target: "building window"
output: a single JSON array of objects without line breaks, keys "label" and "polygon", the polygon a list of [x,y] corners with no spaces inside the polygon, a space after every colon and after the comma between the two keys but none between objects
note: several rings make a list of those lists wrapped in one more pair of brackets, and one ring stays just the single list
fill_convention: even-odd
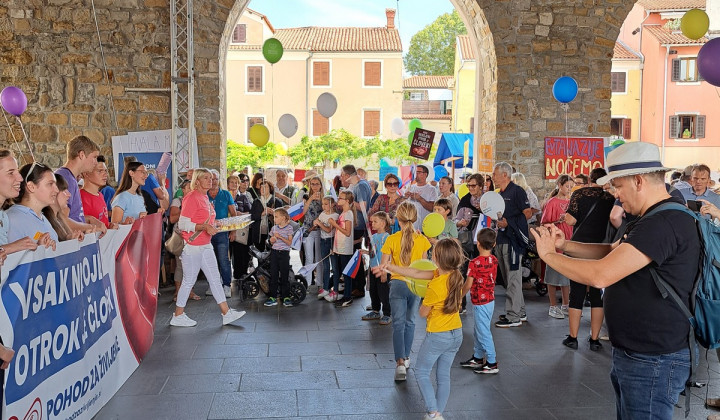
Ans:
[{"label": "building window", "polygon": [[329,119],[321,115],[317,110],[313,110],[313,131],[312,129],[313,136],[319,136],[329,133]]},{"label": "building window", "polygon": [[367,87],[382,87],[382,63],[375,61],[365,61],[364,64],[364,81],[363,85]]},{"label": "building window", "polygon": [[245,43],[247,42],[246,37],[246,24],[236,24],[234,30],[233,29],[232,42],[235,43]]},{"label": "building window", "polygon": [[626,140],[631,140],[631,119],[625,118],[611,118],[611,136],[622,136]]},{"label": "building window", "polygon": [[696,57],[683,57],[683,58],[672,59],[672,81],[681,82],[694,82],[702,80],[698,72],[696,63],[697,59]]},{"label": "building window", "polygon": [[705,137],[705,128],[706,116],[702,115],[674,115],[676,116],[670,116],[669,126],[670,124],[669,135],[670,138],[685,139],[700,139]]},{"label": "building window", "polygon": [[263,93],[263,66],[247,66],[247,88],[246,92],[251,93]]},{"label": "building window", "polygon": [[409,99],[413,101],[419,101],[423,100],[423,93],[421,92],[410,92],[410,94]]},{"label": "building window", "polygon": [[252,126],[256,124],[264,124],[265,122],[265,118],[263,117],[259,117],[256,116],[252,117],[247,117],[246,122],[247,127],[246,138],[246,143],[249,143],[250,141],[249,131]]},{"label": "building window", "polygon": [[611,91],[618,93],[626,93],[626,78],[627,72],[611,72]]},{"label": "building window", "polygon": [[330,62],[326,61],[317,61],[313,63],[313,86],[330,86]]},{"label": "building window", "polygon": [[379,110],[363,110],[363,136],[368,137],[373,137],[380,133],[381,129],[380,127],[381,113]]}]

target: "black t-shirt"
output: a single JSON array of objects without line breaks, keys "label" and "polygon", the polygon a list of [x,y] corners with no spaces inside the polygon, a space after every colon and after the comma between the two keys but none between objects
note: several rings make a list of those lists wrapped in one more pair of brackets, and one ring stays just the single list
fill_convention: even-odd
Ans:
[{"label": "black t-shirt", "polygon": [[[609,216],[614,202],[614,197],[600,187],[587,187],[576,190],[571,196],[567,212],[577,220],[573,230],[572,241],[588,243],[600,243],[604,240],[609,220]],[[593,203],[597,203],[591,213],[590,211]]]},{"label": "black t-shirt", "polygon": [[[645,354],[662,354],[676,352],[688,347],[689,321],[672,298],[663,299],[651,276],[649,265],[605,289],[604,300],[605,314],[610,338],[614,347]],[[626,241],[651,259],[660,277],[670,284],[688,306],[694,282],[697,276],[701,246],[695,220],[689,215],[676,210],[665,210],[648,217],[641,217],[628,224]],[[681,202],[673,197],[651,206],[648,211],[665,202]]]},{"label": "black t-shirt", "polygon": [[[506,188],[499,193],[504,198],[505,204],[505,209],[503,216],[508,222],[508,223],[519,227],[524,235],[527,236],[528,232],[527,220],[522,210],[530,208],[529,202],[526,191],[511,181]],[[506,244],[510,243],[508,234],[509,227],[498,231],[496,243],[500,244]]]}]

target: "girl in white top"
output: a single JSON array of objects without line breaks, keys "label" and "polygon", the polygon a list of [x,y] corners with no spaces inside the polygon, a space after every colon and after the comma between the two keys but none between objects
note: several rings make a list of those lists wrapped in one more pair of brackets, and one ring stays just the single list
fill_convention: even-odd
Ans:
[{"label": "girl in white top", "polygon": [[350,293],[352,289],[352,278],[345,276],[344,289],[347,295],[341,299],[338,299],[338,295],[340,276],[342,272],[349,262],[353,254],[353,233],[354,213],[352,209],[354,208],[354,196],[352,192],[346,190],[339,192],[338,205],[341,206],[342,212],[337,221],[329,218],[328,222],[335,230],[335,234],[333,248],[334,290],[324,298],[330,302],[336,301],[343,306],[349,306],[352,302],[352,297]]},{"label": "girl in white top", "polygon": [[145,182],[148,176],[148,173],[143,163],[139,162],[130,162],[125,165],[119,186],[111,203],[112,208],[111,213],[111,223],[116,223],[131,224],[135,220],[146,216],[147,212],[145,208],[144,201],[140,188]]},{"label": "girl in white top", "polygon": [[322,260],[322,267],[323,273],[322,277],[323,281],[322,287],[318,291],[318,299],[322,299],[330,294],[330,259],[327,257],[331,254],[335,231],[329,223],[330,218],[337,221],[339,215],[333,211],[335,204],[333,198],[329,196],[325,196],[322,200],[322,206],[323,212],[314,220],[314,226],[320,227],[320,252],[319,259]]},{"label": "girl in white top", "polygon": [[58,240],[57,234],[43,214],[41,209],[54,203],[59,190],[56,184],[55,176],[50,168],[37,162],[23,166],[20,171],[23,181],[20,186],[20,192],[15,204],[7,210],[9,225],[8,240],[12,242],[27,237],[36,240],[41,244],[55,248],[55,244]]}]

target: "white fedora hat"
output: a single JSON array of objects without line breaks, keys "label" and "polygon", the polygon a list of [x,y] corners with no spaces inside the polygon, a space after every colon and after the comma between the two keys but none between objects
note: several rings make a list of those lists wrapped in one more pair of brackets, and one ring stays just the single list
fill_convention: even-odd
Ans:
[{"label": "white fedora hat", "polygon": [[603,185],[615,178],[655,172],[664,172],[673,169],[664,167],[660,159],[660,152],[658,146],[652,143],[640,142],[630,142],[622,145],[611,151],[607,156],[606,163],[607,175],[597,180],[597,184]]}]

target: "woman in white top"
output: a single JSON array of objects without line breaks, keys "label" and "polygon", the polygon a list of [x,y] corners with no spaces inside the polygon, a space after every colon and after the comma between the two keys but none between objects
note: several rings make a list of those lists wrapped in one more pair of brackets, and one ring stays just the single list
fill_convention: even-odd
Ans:
[{"label": "woman in white top", "polygon": [[54,203],[59,192],[54,174],[51,168],[37,162],[23,166],[19,172],[23,179],[20,185],[20,190],[16,203],[6,211],[9,221],[8,241],[13,242],[28,237],[55,249],[55,244],[58,240],[58,235],[42,212],[43,208]]},{"label": "woman in white top", "polygon": [[142,162],[130,162],[125,165],[119,186],[111,203],[111,223],[116,223],[131,224],[135,220],[146,216],[147,213],[140,187],[144,185],[149,173]]},{"label": "woman in white top", "polygon": [[452,211],[449,219],[454,219],[456,214],[459,203],[459,199],[455,193],[453,181],[449,176],[445,176],[440,179],[438,183],[438,187],[440,193],[438,198],[444,198],[449,200],[452,206]]}]

